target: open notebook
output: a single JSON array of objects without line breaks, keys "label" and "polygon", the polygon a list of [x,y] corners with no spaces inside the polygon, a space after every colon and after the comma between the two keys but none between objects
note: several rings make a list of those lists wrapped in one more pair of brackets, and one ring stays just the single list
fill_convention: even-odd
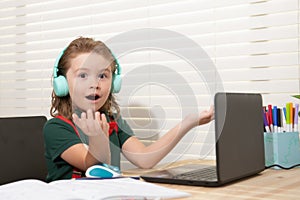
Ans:
[{"label": "open notebook", "polygon": [[164,187],[142,181],[129,178],[118,178],[114,179],[107,179],[99,180],[101,179],[79,180],[60,180],[49,183],[31,179],[19,181],[0,186],[0,193],[1,199],[10,200],[22,200],[26,199],[35,200],[77,200],[113,200],[130,199],[134,200],[151,199],[168,199],[189,197],[191,194],[174,189]]},{"label": "open notebook", "polygon": [[165,170],[150,172],[141,176],[146,181],[165,183],[204,186],[218,186],[257,174],[265,169],[264,144],[263,132],[262,99],[261,94],[239,93],[217,93],[214,100],[215,108],[215,128],[216,150],[216,166],[205,166],[198,164],[191,164]]}]

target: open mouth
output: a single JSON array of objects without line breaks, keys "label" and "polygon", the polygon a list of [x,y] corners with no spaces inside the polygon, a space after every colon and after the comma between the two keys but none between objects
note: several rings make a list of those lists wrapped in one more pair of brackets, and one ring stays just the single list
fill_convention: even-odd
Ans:
[{"label": "open mouth", "polygon": [[90,95],[86,96],[87,99],[92,100],[96,100],[100,98],[100,96],[96,94],[92,94],[94,95]]}]

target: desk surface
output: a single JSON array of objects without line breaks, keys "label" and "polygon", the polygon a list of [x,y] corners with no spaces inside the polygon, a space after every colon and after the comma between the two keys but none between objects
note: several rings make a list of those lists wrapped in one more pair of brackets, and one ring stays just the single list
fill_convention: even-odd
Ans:
[{"label": "desk surface", "polygon": [[[295,169],[285,170],[267,169],[258,175],[230,184],[220,187],[210,187],[188,186],[183,185],[161,184],[157,184],[159,185],[184,191],[190,193],[192,196],[183,199],[185,200],[218,199],[249,199],[253,200],[254,199],[273,200],[300,199],[300,168],[293,168]],[[155,169],[160,169],[167,168],[184,164],[189,163],[193,163],[197,162],[207,164],[212,164],[212,161],[182,161],[174,163],[167,165],[159,166]],[[133,169],[124,171],[124,175],[139,175],[152,170]]]}]

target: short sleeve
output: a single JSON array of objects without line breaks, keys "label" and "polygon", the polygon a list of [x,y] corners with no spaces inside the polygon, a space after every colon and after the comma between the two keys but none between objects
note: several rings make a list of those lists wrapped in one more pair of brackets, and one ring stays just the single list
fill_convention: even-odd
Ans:
[{"label": "short sleeve", "polygon": [[81,143],[82,143],[80,139],[76,134],[76,133],[73,128],[73,127],[59,119],[55,118],[48,120],[44,127],[43,134],[44,132],[45,148],[47,157],[53,161],[57,159],[62,153],[70,147],[76,144]]},{"label": "short sleeve", "polygon": [[118,129],[118,135],[121,146],[121,148],[124,143],[125,143],[127,139],[133,136],[134,136],[133,130],[131,128],[126,121],[127,120],[125,120],[120,116],[117,120],[118,127],[119,131]]}]

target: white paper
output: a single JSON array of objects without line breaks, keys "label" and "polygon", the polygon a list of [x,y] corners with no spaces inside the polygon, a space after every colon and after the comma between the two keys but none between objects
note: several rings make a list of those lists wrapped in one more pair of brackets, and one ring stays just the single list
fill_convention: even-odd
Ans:
[{"label": "white paper", "polygon": [[0,186],[0,199],[7,200],[54,200],[52,199],[59,200],[84,200],[77,198],[75,199],[73,195],[68,193],[63,190],[53,187],[46,183],[38,180],[28,179],[29,180],[24,180],[15,182]]},{"label": "white paper", "polygon": [[0,195],[1,199],[10,200],[25,200],[23,199],[38,200],[42,199],[45,200],[94,200],[117,199],[125,199],[126,197],[132,199],[157,199],[180,198],[190,196],[188,193],[160,186],[150,183],[129,178],[120,178],[116,179],[90,180],[61,180],[52,182],[48,184],[37,180],[25,180],[0,186]]}]

